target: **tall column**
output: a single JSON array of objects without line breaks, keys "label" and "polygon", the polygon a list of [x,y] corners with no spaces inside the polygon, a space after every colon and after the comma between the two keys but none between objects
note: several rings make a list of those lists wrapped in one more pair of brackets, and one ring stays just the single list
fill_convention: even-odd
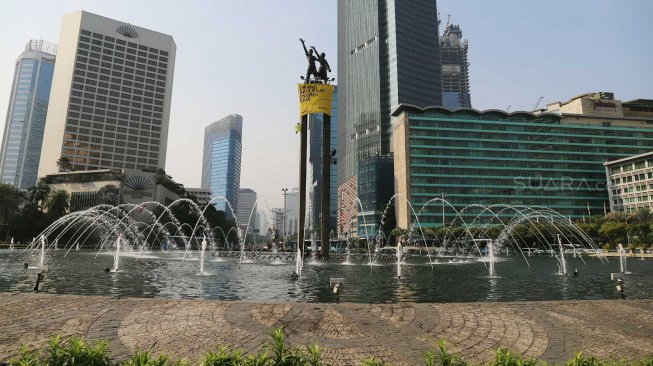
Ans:
[{"label": "tall column", "polygon": [[307,135],[308,115],[304,114],[301,118],[300,135],[301,142],[300,143],[300,162],[299,181],[298,214],[297,244],[301,251],[302,255],[304,254],[304,231],[306,212],[306,192],[307,170]]},{"label": "tall column", "polygon": [[330,115],[326,114],[322,114],[322,166],[321,189],[321,252],[323,260],[328,260],[330,247],[329,237],[330,229],[330,167],[331,163],[330,150]]}]

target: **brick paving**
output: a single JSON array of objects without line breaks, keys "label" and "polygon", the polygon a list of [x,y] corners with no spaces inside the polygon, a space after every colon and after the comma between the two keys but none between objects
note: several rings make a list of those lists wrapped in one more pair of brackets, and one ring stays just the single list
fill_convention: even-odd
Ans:
[{"label": "brick paving", "polygon": [[50,335],[60,334],[63,338],[77,335],[92,339],[108,339],[115,360],[123,359],[138,346],[142,349],[155,345],[155,351],[194,361],[204,352],[220,345],[232,345],[246,351],[256,351],[266,342],[273,327],[283,326],[289,343],[305,345],[316,341],[326,349],[324,357],[334,365],[354,365],[372,355],[393,365],[419,365],[422,352],[434,349],[436,340],[445,338],[450,350],[461,353],[467,361],[483,362],[491,356],[491,350],[501,346],[521,354],[550,362],[560,363],[579,351],[604,358],[621,357],[632,359],[653,355],[653,300],[625,300],[426,304],[416,303],[383,304],[263,303],[160,299],[120,298],[22,293],[0,293],[0,361],[7,361],[25,343],[32,349],[43,347]]}]

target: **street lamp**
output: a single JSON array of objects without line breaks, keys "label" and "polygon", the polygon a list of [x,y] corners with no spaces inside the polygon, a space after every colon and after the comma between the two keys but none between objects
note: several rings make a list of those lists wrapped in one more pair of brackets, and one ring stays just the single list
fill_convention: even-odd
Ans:
[{"label": "street lamp", "polygon": [[284,245],[284,249],[285,247],[286,227],[286,215],[287,211],[286,204],[286,199],[288,188],[282,188],[283,195],[284,199],[284,206],[283,217],[282,215],[283,223],[282,238]]}]

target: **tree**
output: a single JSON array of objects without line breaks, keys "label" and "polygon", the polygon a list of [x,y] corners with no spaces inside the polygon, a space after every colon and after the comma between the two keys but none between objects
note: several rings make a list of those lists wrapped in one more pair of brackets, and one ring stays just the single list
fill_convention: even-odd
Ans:
[{"label": "tree", "polygon": [[114,185],[106,185],[98,190],[98,204],[106,204],[115,206],[119,204],[120,198],[120,191],[118,187]]},{"label": "tree", "polygon": [[621,243],[627,241],[627,228],[625,223],[619,222],[606,221],[599,229],[599,234],[603,236],[611,243]]},{"label": "tree", "polygon": [[68,202],[69,196],[67,192],[63,190],[56,190],[51,193],[48,197],[46,204],[47,209],[49,214],[57,218],[65,215],[69,207],[69,203]]},{"label": "tree", "polygon": [[10,221],[17,213],[21,204],[25,202],[25,197],[23,193],[15,187],[11,185],[3,183],[0,183],[0,237],[5,237],[7,233],[7,227]]},{"label": "tree", "polygon": [[28,242],[40,233],[49,225],[54,221],[50,216],[43,213],[36,204],[30,202],[25,205],[11,220],[9,224],[9,228],[12,237],[21,242]]},{"label": "tree", "polygon": [[60,170],[65,172],[74,170],[73,169],[72,166],[72,164],[69,158],[65,157],[62,157],[58,159],[56,163]]},{"label": "tree", "polygon": [[398,243],[401,237],[408,234],[408,230],[400,228],[394,228],[390,233],[391,236],[394,237],[395,241],[394,239],[395,244]]},{"label": "tree", "polygon": [[651,223],[652,220],[653,222],[653,212],[648,208],[640,208],[635,211],[630,213],[628,216],[629,223],[640,223],[642,224],[647,223]]},{"label": "tree", "polygon": [[30,195],[30,201],[37,204],[37,205],[41,205],[47,198],[51,191],[51,187],[42,178],[37,181],[36,185],[29,188],[28,191]]}]

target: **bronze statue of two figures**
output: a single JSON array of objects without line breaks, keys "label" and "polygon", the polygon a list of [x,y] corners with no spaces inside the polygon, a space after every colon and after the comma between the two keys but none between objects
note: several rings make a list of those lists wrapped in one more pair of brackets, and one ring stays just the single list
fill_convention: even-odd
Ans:
[{"label": "bronze statue of two figures", "polygon": [[[320,83],[327,84],[331,81],[328,76],[328,72],[331,72],[331,70],[324,53],[319,53],[313,45],[310,49],[306,48],[304,39],[300,39],[308,62],[308,65],[305,77],[302,77],[305,83]],[[319,62],[319,69],[316,68],[316,62]]]}]

